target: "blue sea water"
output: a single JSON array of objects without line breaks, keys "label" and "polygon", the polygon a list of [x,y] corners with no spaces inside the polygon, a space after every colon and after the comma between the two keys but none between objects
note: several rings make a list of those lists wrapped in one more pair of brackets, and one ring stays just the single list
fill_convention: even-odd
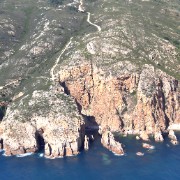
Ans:
[{"label": "blue sea water", "polygon": [[[27,180],[44,180],[48,179],[54,180],[58,179],[65,180],[123,180],[180,180],[180,145],[174,146],[170,144],[169,139],[162,143],[152,143],[155,147],[155,149],[149,151],[142,148],[142,142],[135,140],[135,137],[130,136],[126,138],[120,138],[125,146],[126,154],[125,156],[116,156],[101,146],[100,139],[101,138],[97,138],[91,145],[89,151],[85,151],[81,152],[78,156],[62,158],[53,160],[42,157],[41,158],[42,154],[38,153],[30,156],[22,157],[8,157],[2,156],[3,152],[0,153],[0,180],[20,180],[18,179]],[[144,156],[137,156],[135,152],[140,151],[145,152]],[[180,139],[180,135],[178,135],[179,140]]]}]

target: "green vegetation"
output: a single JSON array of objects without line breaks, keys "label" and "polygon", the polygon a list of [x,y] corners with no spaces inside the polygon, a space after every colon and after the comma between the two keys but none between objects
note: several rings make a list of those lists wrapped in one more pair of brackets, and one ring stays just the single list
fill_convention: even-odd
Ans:
[{"label": "green vegetation", "polygon": [[[145,64],[152,64],[156,69],[160,69],[170,75],[180,80],[179,68],[180,66],[180,19],[180,7],[179,0],[165,1],[167,0],[152,0],[146,1],[138,0],[134,0],[130,2],[122,0],[113,0],[109,1],[101,0],[87,0],[83,2],[87,12],[91,12],[90,21],[102,27],[102,31],[98,32],[96,28],[87,22],[87,13],[78,12],[78,1],[74,6],[70,0],[47,0],[43,1],[29,0],[5,0],[0,2],[0,17],[2,20],[0,23],[1,27],[0,38],[3,42],[0,42],[0,86],[3,86],[14,80],[21,79],[21,83],[17,85],[12,84],[1,90],[0,95],[0,101],[9,101],[12,97],[20,92],[24,92],[24,96],[29,96],[24,101],[24,108],[27,113],[33,111],[28,104],[34,91],[50,91],[50,87],[54,85],[50,78],[50,71],[65,46],[71,37],[74,37],[69,47],[62,55],[58,65],[55,71],[58,72],[58,69],[75,64],[80,64],[84,61],[91,62],[101,69],[101,68],[107,72],[111,71],[114,76],[117,72],[129,70],[125,63],[127,60],[136,71],[141,70]],[[55,97],[69,104],[69,111],[74,111],[76,108],[67,96],[61,94]],[[88,42],[94,42],[96,53],[92,55],[87,49]],[[45,101],[42,106],[38,104],[34,107],[34,111],[44,107],[49,102]],[[136,104],[137,99],[137,95],[135,91],[130,95]],[[123,69],[119,69],[118,63],[124,63]],[[14,102],[18,104],[21,98]],[[45,109],[50,107],[48,105]]]}]

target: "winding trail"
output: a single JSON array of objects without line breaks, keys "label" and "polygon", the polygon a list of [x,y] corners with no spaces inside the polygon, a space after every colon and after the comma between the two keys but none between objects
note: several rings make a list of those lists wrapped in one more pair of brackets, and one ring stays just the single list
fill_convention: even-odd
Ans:
[{"label": "winding trail", "polygon": [[68,48],[72,41],[73,37],[71,37],[69,41],[61,52],[57,59],[56,60],[55,64],[54,65],[51,69],[50,72],[51,80],[54,81],[55,79],[54,69],[55,69],[59,62],[61,58],[61,57],[66,50]]},{"label": "winding trail", "polygon": [[80,5],[79,3],[78,11],[83,12],[84,12],[83,4],[83,0],[80,0]]},{"label": "winding trail", "polygon": [[[56,60],[54,65],[53,66],[50,71],[50,77],[52,78],[49,78],[53,81],[55,80],[55,76],[54,71],[59,62],[61,58],[61,57],[66,50],[66,48],[67,50],[72,41],[73,37],[71,37],[69,41],[63,49],[60,54]],[[90,19],[91,13],[89,12],[87,12],[87,22],[91,25],[95,27],[96,27],[99,32],[101,31],[101,27],[91,22]],[[84,12],[83,5],[83,0],[80,0],[80,4],[78,8],[78,9],[80,12]]]},{"label": "winding trail", "polygon": [[[91,25],[95,26],[98,30],[100,32],[101,31],[101,27],[91,22],[90,19],[91,13],[89,12],[87,12],[88,16],[87,17],[87,22]],[[83,7],[83,0],[80,0],[80,5],[79,3],[78,11],[83,12],[85,12],[85,9]]]},{"label": "winding trail", "polygon": [[92,25],[96,27],[100,33],[101,30],[101,27],[95,24],[90,21],[90,17],[91,13],[89,12],[87,12],[88,16],[87,17],[87,22]]}]

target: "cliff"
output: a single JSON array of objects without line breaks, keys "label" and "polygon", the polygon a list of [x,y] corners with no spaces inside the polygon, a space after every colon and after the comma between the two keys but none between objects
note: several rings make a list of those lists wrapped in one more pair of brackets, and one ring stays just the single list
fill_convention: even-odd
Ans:
[{"label": "cliff", "polygon": [[0,33],[1,40],[0,45],[0,148],[4,148],[6,155],[13,155],[44,150],[46,156],[50,158],[75,155],[79,153],[81,148],[90,149],[89,135],[85,129],[96,130],[100,127],[99,131],[102,136],[102,144],[111,151],[123,154],[123,150],[120,142],[116,142],[113,132],[124,134],[137,134],[139,138],[149,142],[149,136],[153,134],[155,141],[162,142],[167,135],[173,144],[178,144],[178,140],[175,135],[175,130],[180,130],[180,90],[179,86],[180,74],[180,57],[179,10],[180,6],[178,0],[168,1],[163,0],[157,1],[152,0],[146,1],[139,0],[135,1],[118,0],[106,1],[102,0],[96,1],[71,1],[67,0],[61,1],[47,1],[25,0],[17,1],[5,0],[0,3],[1,14]]},{"label": "cliff", "polygon": [[[47,92],[43,91],[34,91],[31,98],[28,95],[22,99],[17,103],[12,103],[8,109],[1,125],[1,132],[3,140],[3,145],[6,155],[11,155],[22,154],[28,152],[35,152],[40,149],[45,148],[45,155],[49,157],[68,156],[74,155],[78,154],[81,147],[83,143],[84,137],[84,124],[82,116],[77,113],[76,105],[73,99],[61,92],[58,92],[56,88]],[[27,100],[30,98],[30,101]],[[28,106],[28,109],[25,107]]]},{"label": "cliff", "polygon": [[[171,124],[178,124],[180,120],[179,96],[178,81],[174,78],[166,74],[150,65],[144,65],[141,70],[137,71],[137,67],[127,61],[115,65],[115,68],[119,69],[119,72],[116,71],[116,75],[111,74],[107,75],[107,71],[103,71],[101,68],[97,68],[97,66],[89,64],[85,64],[69,68],[67,67],[59,72],[59,78],[60,84],[62,84],[68,93],[76,99],[81,109],[81,113],[87,116],[93,116],[98,124],[104,129],[106,126],[110,127],[111,131],[119,131],[125,133],[138,133],[145,131],[149,134],[157,135],[159,133],[166,132]],[[126,66],[126,70],[123,69],[124,65]],[[108,71],[113,72],[113,68]]]}]

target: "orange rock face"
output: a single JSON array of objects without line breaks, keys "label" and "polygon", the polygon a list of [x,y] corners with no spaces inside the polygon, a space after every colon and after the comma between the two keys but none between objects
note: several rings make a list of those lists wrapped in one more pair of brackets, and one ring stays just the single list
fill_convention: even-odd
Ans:
[{"label": "orange rock face", "polygon": [[142,72],[124,73],[113,75],[103,71],[92,65],[88,64],[83,64],[83,65],[60,71],[59,81],[67,89],[69,94],[74,97],[79,105],[82,114],[95,117],[96,122],[104,129],[107,125],[111,131],[131,131],[135,133],[140,133],[140,131],[146,131],[147,134],[152,134],[156,136],[157,141],[162,141],[161,131],[162,132],[166,131],[169,125],[175,123],[180,123],[180,112],[178,96],[179,94],[178,81],[159,70],[155,70],[153,66],[147,65],[144,66]]}]

